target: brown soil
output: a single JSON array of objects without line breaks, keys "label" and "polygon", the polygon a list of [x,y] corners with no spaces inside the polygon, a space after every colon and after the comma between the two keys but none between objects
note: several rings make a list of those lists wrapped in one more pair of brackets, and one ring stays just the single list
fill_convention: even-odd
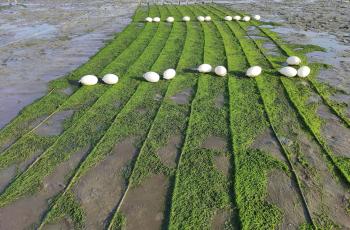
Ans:
[{"label": "brown soil", "polygon": [[217,230],[224,230],[225,228],[225,224],[227,220],[228,222],[232,215],[230,211],[228,210],[219,210],[214,216],[212,222],[212,228],[210,229]]},{"label": "brown soil", "polygon": [[227,101],[224,95],[222,94],[221,94],[217,96],[215,100],[215,105],[217,108],[221,108],[225,106],[227,102]]},{"label": "brown soil", "polygon": [[214,164],[219,171],[221,172],[229,179],[230,172],[231,166],[229,157],[223,154],[221,154],[216,156],[215,156],[214,160]]},{"label": "brown soil", "polygon": [[85,225],[86,229],[103,229],[106,220],[111,212],[115,207],[118,201],[121,197],[126,188],[125,178],[123,176],[123,170],[133,158],[136,154],[137,150],[134,146],[134,138],[128,138],[116,145],[110,156],[109,156],[98,165],[87,172],[79,181],[77,185],[73,189],[82,207],[86,213],[86,221]]},{"label": "brown soil", "polygon": [[11,204],[0,209],[0,229],[25,229],[34,226],[38,223],[41,217],[45,211],[48,207],[48,201],[64,189],[66,180],[66,176],[74,169],[85,155],[88,152],[89,148],[85,148],[84,151],[81,151],[75,154],[68,160],[60,164],[53,173],[46,177],[43,182],[43,186],[39,192],[31,196],[21,198],[12,203]]},{"label": "brown soil", "polygon": [[181,148],[182,139],[180,135],[175,135],[170,137],[169,141],[166,146],[162,147],[157,153],[163,163],[167,166],[171,167],[175,167],[176,166],[176,162],[177,156],[179,152],[180,146]]},{"label": "brown soil", "polygon": [[126,196],[125,200],[121,207],[121,212],[126,218],[126,224],[125,228],[129,230],[150,229],[150,230],[161,229],[162,224],[164,217],[166,198],[167,193],[169,185],[169,179],[163,175],[153,175],[145,180],[142,184],[130,189]]}]

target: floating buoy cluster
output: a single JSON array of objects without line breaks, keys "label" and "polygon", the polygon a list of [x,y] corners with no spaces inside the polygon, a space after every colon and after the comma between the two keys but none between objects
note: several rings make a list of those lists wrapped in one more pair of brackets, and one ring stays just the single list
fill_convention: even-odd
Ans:
[{"label": "floating buoy cluster", "polygon": [[[202,65],[198,66],[197,71],[200,73],[209,73],[213,71],[213,69],[211,65],[209,64],[200,64]],[[222,66],[218,66],[214,68],[214,73],[218,76],[222,76],[222,77],[227,75],[227,71],[226,67]]]},{"label": "floating buoy cluster", "polygon": [[253,66],[249,68],[248,69],[246,72],[246,76],[251,77],[256,77],[260,75],[262,71],[262,68],[259,66]]},{"label": "floating buoy cluster", "polygon": [[287,77],[294,77],[296,76],[304,78],[308,76],[310,74],[311,70],[308,66],[302,66],[298,69],[297,69],[291,66],[298,66],[301,64],[301,60],[299,57],[295,56],[291,56],[287,58],[286,62],[289,66],[284,67],[279,70],[279,72],[283,75]]},{"label": "floating buoy cluster", "polygon": [[[233,20],[238,21],[242,20],[243,21],[248,22],[252,19],[251,18],[250,16],[243,16],[243,19],[242,17],[238,15],[234,16],[233,17],[228,15],[229,16],[225,16],[224,19],[226,21],[231,21]],[[254,14],[253,19],[259,21],[261,18],[261,16],[259,15],[255,15]]]},{"label": "floating buoy cluster", "polygon": [[[151,71],[150,72],[146,72],[143,76],[144,79],[149,82],[153,82],[154,83],[159,81],[160,79],[160,75],[158,73]],[[174,69],[168,69],[163,72],[163,79],[168,80],[169,80],[173,79],[176,75],[176,70]]]},{"label": "floating buoy cluster", "polygon": [[[89,86],[93,85],[96,85],[98,82],[98,78],[94,75],[85,75],[78,81],[83,85]],[[102,79],[102,81],[106,84],[112,85],[117,83],[119,79],[115,74],[106,74]]]}]

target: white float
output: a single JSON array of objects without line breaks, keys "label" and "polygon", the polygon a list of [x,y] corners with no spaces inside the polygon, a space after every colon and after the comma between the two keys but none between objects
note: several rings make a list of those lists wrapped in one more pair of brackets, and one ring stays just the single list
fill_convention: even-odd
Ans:
[{"label": "white float", "polygon": [[225,15],[224,20],[228,21],[232,21],[233,17],[232,19],[232,16],[226,16]]},{"label": "white float", "polygon": [[259,66],[253,66],[249,68],[248,69],[246,72],[246,76],[251,77],[256,77],[260,75],[262,71],[262,68]]},{"label": "white float", "polygon": [[237,15],[232,18],[237,21],[241,20],[241,16]]},{"label": "white float", "polygon": [[286,62],[287,62],[288,65],[299,65],[301,63],[301,59],[299,57],[295,56],[292,56],[288,57]]},{"label": "white float", "polygon": [[283,75],[287,77],[295,77],[297,74],[297,70],[295,68],[288,66],[286,67],[284,67],[279,70],[279,72]]},{"label": "white float", "polygon": [[250,21],[251,18],[248,16],[244,16],[242,20],[246,22]]},{"label": "white float", "polygon": [[184,16],[182,20],[186,22],[190,21],[190,17],[188,16]]},{"label": "white float", "polygon": [[118,76],[117,76],[114,74],[106,74],[102,79],[103,82],[107,84],[115,84],[117,83],[119,79]]},{"label": "white float", "polygon": [[227,69],[223,66],[218,66],[216,67],[215,67],[214,71],[216,75],[221,76],[226,76],[227,74]]},{"label": "white float", "polygon": [[212,20],[211,17],[212,16],[206,16],[205,18],[205,22],[206,21],[208,22]]},{"label": "white float", "polygon": [[175,18],[174,20],[174,17],[169,17],[165,20],[170,23],[174,22]]},{"label": "white float", "polygon": [[310,74],[311,70],[308,66],[304,66],[300,67],[297,71],[297,75],[300,77],[304,78],[308,76]]},{"label": "white float", "polygon": [[198,21],[203,22],[205,19],[206,18],[202,16],[198,16],[197,19]]},{"label": "white float", "polygon": [[92,75],[86,75],[82,77],[79,81],[82,85],[88,85],[86,86],[94,85],[98,83],[98,78],[96,76]]},{"label": "white float", "polygon": [[154,20],[152,21],[156,22],[160,22],[160,18],[158,17],[156,17],[152,19]]},{"label": "white float", "polygon": [[168,69],[164,71],[163,76],[164,79],[169,80],[175,77],[176,75],[176,70],[172,69]]},{"label": "white float", "polygon": [[262,18],[261,17],[260,15],[254,15],[254,17],[253,18],[258,21]]},{"label": "white float", "polygon": [[201,64],[198,68],[198,72],[203,73],[208,73],[212,71],[212,66],[208,64]]},{"label": "white float", "polygon": [[143,75],[143,76],[146,81],[151,82],[158,82],[160,78],[159,74],[155,72],[148,72]]},{"label": "white float", "polygon": [[150,17],[148,17],[144,19],[146,20],[144,21],[148,22],[152,22],[154,20]]}]

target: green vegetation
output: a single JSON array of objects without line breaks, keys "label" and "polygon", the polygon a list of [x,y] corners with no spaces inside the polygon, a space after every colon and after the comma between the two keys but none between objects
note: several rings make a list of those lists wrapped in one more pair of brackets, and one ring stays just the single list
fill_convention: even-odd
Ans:
[{"label": "green vegetation", "polygon": [[[346,198],[350,179],[350,158],[335,155],[321,131],[326,121],[317,115],[317,108],[323,105],[349,125],[342,107],[329,100],[332,90],[316,80],[317,73],[324,65],[311,63],[312,75],[306,79],[281,77],[277,70],[289,55],[300,55],[306,65],[305,52],[322,49],[315,46],[302,46],[302,50],[294,51],[296,45],[286,44],[272,31],[257,26],[267,23],[253,21],[249,22],[223,21],[223,16],[234,12],[218,5],[201,4],[188,6],[165,5],[161,6],[139,7],[130,25],[86,63],[68,75],[51,82],[48,94],[23,110],[21,114],[0,131],[0,169],[5,170],[13,165],[26,161],[36,154],[40,155],[23,171],[18,173],[0,195],[0,208],[10,205],[20,198],[40,193],[44,179],[77,154],[85,153],[73,170],[66,172],[61,191],[50,198],[47,209],[35,227],[43,230],[47,224],[60,223],[63,218],[69,220],[75,229],[86,229],[89,212],[77,197],[76,190],[83,177],[113,154],[116,145],[132,138],[137,154],[120,169],[120,176],[125,182],[115,202],[104,222],[106,229],[123,229],[132,221],[122,208],[128,200],[129,191],[143,185],[147,178],[160,174],[167,176],[169,182],[165,199],[162,229],[213,229],[218,219],[223,219],[222,229],[276,229],[286,225],[286,208],[269,200],[270,174],[278,170],[291,178],[291,191],[296,193],[296,203],[305,213],[298,213],[302,222],[300,229],[331,229],[343,227],[339,220],[333,218],[330,210],[334,210],[329,185],[333,186],[339,196]],[[40,136],[34,131],[56,113],[73,110],[73,116],[65,119],[63,132],[55,136]],[[78,87],[74,85],[81,76],[87,74],[102,75],[113,72],[121,77],[117,85],[100,84],[90,87]],[[177,76],[173,79],[150,83],[142,79],[143,72],[150,71],[161,73],[168,68],[176,68]],[[228,76],[219,77],[214,74],[200,74],[192,69],[203,63],[227,66]],[[172,165],[165,161],[159,153],[175,139],[179,140],[176,147],[178,152]],[[261,150],[256,146],[262,138],[271,134],[268,141],[275,141],[282,152],[276,153]],[[264,71],[258,78],[247,78],[244,73],[252,65],[260,65]],[[277,55],[269,55],[264,46],[266,39],[278,46]],[[161,23],[141,23],[146,15],[162,17]],[[213,22],[199,22],[195,19],[199,15],[211,15]],[[314,95],[322,95],[323,101],[310,104],[307,99]],[[250,29],[255,29],[263,39],[247,36]],[[349,216],[350,204],[348,198],[344,203],[344,211]],[[175,23],[163,22],[169,16],[175,16]],[[180,20],[186,14],[193,20],[185,23]],[[177,101],[179,95],[188,97],[182,102]],[[65,92],[69,87],[74,92],[70,95]],[[227,169],[217,162],[227,162]]]}]

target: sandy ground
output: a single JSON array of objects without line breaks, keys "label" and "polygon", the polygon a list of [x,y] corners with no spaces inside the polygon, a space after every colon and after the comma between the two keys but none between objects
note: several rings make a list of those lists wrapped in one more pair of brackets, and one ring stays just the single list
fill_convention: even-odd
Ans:
[{"label": "sandy ground", "polygon": [[21,109],[47,93],[47,84],[50,80],[60,77],[73,70],[86,61],[104,45],[105,41],[112,38],[115,32],[121,31],[130,21],[136,7],[136,3],[107,0],[79,0],[75,1],[63,0],[55,0],[51,1],[39,0],[24,1],[18,0],[19,5],[8,7],[6,1],[0,4],[0,77],[1,81],[0,88],[0,128],[16,116]]}]

